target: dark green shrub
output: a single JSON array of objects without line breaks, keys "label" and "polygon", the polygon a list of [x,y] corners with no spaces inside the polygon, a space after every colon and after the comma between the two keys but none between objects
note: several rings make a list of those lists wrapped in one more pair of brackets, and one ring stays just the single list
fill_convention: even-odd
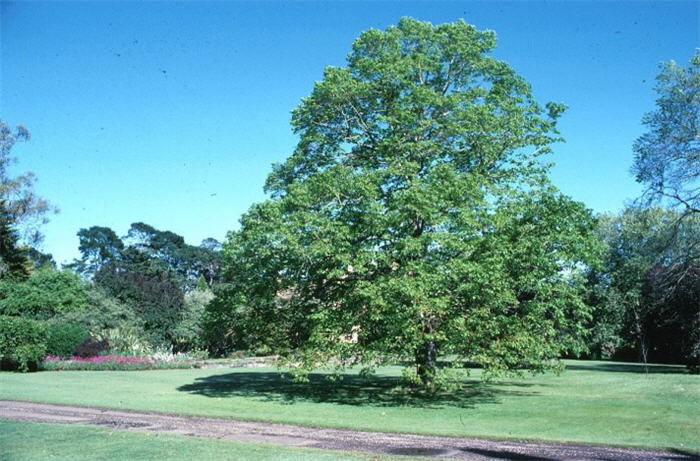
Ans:
[{"label": "dark green shrub", "polygon": [[84,326],[76,324],[64,324],[50,327],[48,331],[47,350],[46,354],[65,358],[69,358],[76,352],[76,348],[85,342],[89,337],[89,332]]},{"label": "dark green shrub", "polygon": [[100,354],[109,350],[109,345],[107,341],[103,339],[101,340],[96,340],[91,338],[87,338],[83,343],[76,347],[75,354],[76,356],[85,358],[90,357],[94,357],[100,355]]},{"label": "dark green shrub", "polygon": [[46,328],[41,322],[25,318],[5,316],[0,316],[0,358],[5,362],[15,366],[21,371],[26,372],[31,368],[35,369],[37,364],[46,356],[46,345],[47,335]]}]

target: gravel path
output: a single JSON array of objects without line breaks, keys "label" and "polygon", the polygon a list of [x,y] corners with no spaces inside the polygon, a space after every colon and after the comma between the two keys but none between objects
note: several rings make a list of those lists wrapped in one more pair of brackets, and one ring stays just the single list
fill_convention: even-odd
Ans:
[{"label": "gravel path", "polygon": [[169,434],[212,438],[237,441],[275,444],[289,446],[396,455],[413,455],[457,459],[530,459],[553,460],[591,459],[604,460],[656,460],[663,459],[686,460],[699,458],[683,453],[657,452],[616,448],[527,442],[396,434],[315,428],[278,424],[249,422],[212,418],[188,417],[84,407],[0,400],[0,420],[78,424],[97,426],[120,430],[147,431]]}]

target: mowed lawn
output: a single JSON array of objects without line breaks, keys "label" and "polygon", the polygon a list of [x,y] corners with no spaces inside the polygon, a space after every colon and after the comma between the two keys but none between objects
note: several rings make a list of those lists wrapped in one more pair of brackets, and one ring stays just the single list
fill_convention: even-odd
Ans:
[{"label": "mowed lawn", "polygon": [[568,370],[560,376],[549,374],[490,383],[481,382],[476,369],[462,391],[442,394],[432,398],[420,398],[395,390],[401,367],[382,367],[373,379],[366,381],[351,373],[340,382],[328,382],[317,374],[306,384],[293,383],[285,379],[274,369],[241,368],[113,372],[73,371],[29,373],[0,373],[0,399],[8,399],[95,406],[188,415],[195,415],[354,429],[459,436],[530,439],[673,449],[700,452],[700,376],[687,375],[682,367],[652,366],[648,375],[638,365],[609,362],[567,361]]},{"label": "mowed lawn", "polygon": [[190,437],[120,431],[76,425],[48,424],[0,421],[0,460],[24,461],[65,460],[77,461],[116,460],[154,460],[185,461],[215,459],[297,460],[348,460],[359,461],[363,460],[406,459],[343,453],[312,449],[292,448],[257,444],[205,439]]}]

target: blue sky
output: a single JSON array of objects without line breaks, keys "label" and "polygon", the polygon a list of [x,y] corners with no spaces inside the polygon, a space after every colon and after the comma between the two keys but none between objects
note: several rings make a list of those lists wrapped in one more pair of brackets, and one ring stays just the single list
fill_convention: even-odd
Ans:
[{"label": "blue sky", "polygon": [[76,232],[83,227],[103,224],[124,235],[132,222],[140,221],[179,233],[194,245],[209,236],[222,240],[252,203],[265,199],[262,186],[272,164],[289,156],[296,142],[289,125],[290,111],[306,96],[326,65],[342,65],[355,37],[370,27],[383,29],[405,15],[439,24],[460,19],[498,33],[499,45],[493,55],[508,62],[531,83],[536,100],[564,102],[570,107],[559,125],[567,142],[554,147],[552,179],[561,190],[598,212],[619,210],[641,190],[629,174],[634,139],[643,133],[641,116],[654,107],[654,80],[660,61],[672,59],[685,64],[700,44],[700,2],[448,2],[442,3],[276,2],[140,2],[1,2],[1,43],[0,118],[12,125],[23,124],[32,132],[32,140],[13,149],[20,160],[16,171],[33,170],[40,179],[35,189],[62,209],[43,230],[47,234],[43,248],[61,262],[78,256]]}]

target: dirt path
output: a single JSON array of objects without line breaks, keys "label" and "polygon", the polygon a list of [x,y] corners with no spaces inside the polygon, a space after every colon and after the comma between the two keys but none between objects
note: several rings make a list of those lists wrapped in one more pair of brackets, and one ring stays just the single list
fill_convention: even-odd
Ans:
[{"label": "dirt path", "polygon": [[574,445],[564,445],[511,441],[503,441],[466,438],[440,437],[313,428],[279,424],[248,422],[213,418],[185,417],[96,408],[0,400],[0,420],[60,423],[91,425],[121,430],[148,431],[177,435],[203,437],[246,442],[255,442],[302,447],[396,455],[415,455],[459,459],[541,459],[545,460],[566,459],[630,460],[685,459],[698,459],[682,453],[657,452]]}]

